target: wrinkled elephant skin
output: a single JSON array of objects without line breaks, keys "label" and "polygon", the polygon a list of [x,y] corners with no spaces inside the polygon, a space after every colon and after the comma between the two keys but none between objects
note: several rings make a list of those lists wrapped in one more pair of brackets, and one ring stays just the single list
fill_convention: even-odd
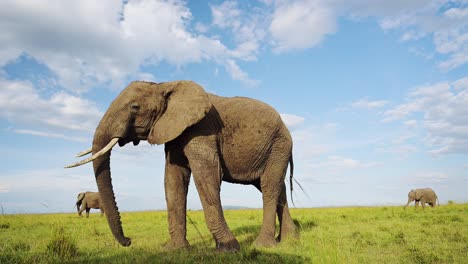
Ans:
[{"label": "wrinkled elephant skin", "polygon": [[[187,194],[190,177],[193,177],[204,211],[206,223],[216,243],[216,250],[223,252],[235,252],[239,250],[239,243],[228,227],[224,217],[220,199],[221,181],[253,185],[262,192],[263,204],[263,221],[259,235],[253,244],[260,246],[271,246],[289,236],[296,237],[297,232],[289,211],[286,195],[285,179],[288,163],[290,167],[290,179],[292,183],[292,138],[280,115],[270,106],[254,99],[239,97],[227,98],[208,93],[199,85],[190,81],[177,81],[168,83],[135,82],[130,83],[111,104],[101,120],[95,132],[92,149],[95,176],[108,222],[114,236],[124,246],[130,245],[131,240],[124,235],[111,181],[110,164],[110,151],[97,154],[101,149],[113,147],[108,143],[117,138],[120,147],[132,141],[135,146],[142,140],[146,140],[151,144],[165,144],[165,192],[167,205],[170,239],[166,247],[170,249],[184,248],[189,246],[186,236],[186,214]],[[276,214],[280,223],[279,237],[275,239]]]}]

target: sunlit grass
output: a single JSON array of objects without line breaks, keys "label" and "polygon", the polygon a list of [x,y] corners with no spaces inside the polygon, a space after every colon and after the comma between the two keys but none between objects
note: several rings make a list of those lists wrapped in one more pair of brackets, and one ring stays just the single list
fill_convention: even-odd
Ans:
[{"label": "sunlit grass", "polygon": [[74,214],[0,215],[0,263],[61,263],[66,262],[83,263],[468,263],[468,204],[451,204],[425,210],[410,208],[405,210],[401,207],[360,207],[304,209],[292,209],[291,213],[301,233],[300,239],[286,241],[273,248],[255,248],[251,245],[259,232],[262,219],[262,210],[229,210],[224,213],[231,229],[241,244],[241,252],[234,254],[220,254],[214,252],[214,242],[206,226],[202,211],[188,211],[187,227],[187,237],[193,248],[189,251],[164,252],[164,244],[169,239],[166,212],[132,212],[122,213],[122,220],[126,235],[132,238],[132,246],[128,248],[122,247],[114,240],[104,217],[100,217],[98,213],[91,214],[89,218],[79,218]]}]

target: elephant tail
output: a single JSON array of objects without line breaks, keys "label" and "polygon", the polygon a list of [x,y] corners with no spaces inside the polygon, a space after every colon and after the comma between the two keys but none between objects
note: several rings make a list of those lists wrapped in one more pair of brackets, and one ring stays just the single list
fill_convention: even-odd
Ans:
[{"label": "elephant tail", "polygon": [[305,191],[302,186],[297,180],[298,179],[293,178],[294,164],[293,160],[293,156],[292,153],[291,153],[289,161],[290,165],[290,187],[291,197],[291,201],[293,205],[294,206],[295,206],[293,198],[293,180],[299,187],[307,197],[307,198],[311,199],[310,198]]},{"label": "elephant tail", "polygon": [[289,161],[290,167],[289,165],[290,169],[290,192],[292,204],[295,206],[294,204],[293,195],[293,175],[294,167],[293,158],[292,151],[290,157]]}]

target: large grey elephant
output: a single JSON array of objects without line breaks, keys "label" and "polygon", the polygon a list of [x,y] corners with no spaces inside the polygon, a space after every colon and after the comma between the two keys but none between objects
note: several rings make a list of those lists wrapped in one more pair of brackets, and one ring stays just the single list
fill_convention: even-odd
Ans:
[{"label": "large grey elephant", "polygon": [[[94,172],[108,222],[113,234],[120,244],[128,247],[131,243],[130,238],[124,236],[111,182],[110,163],[110,151],[117,142],[121,146],[131,142],[136,145],[142,140],[146,140],[151,144],[165,144],[165,192],[167,205],[170,239],[166,247],[170,249],[176,249],[190,246],[186,238],[186,214],[187,194],[190,177],[192,174],[204,211],[206,223],[216,243],[216,250],[221,251],[234,252],[240,249],[238,241],[227,226],[220,201],[220,190],[222,181],[241,184],[251,184],[262,192],[263,204],[263,222],[259,235],[253,244],[260,246],[271,246],[291,235],[296,236],[297,232],[289,211],[286,195],[285,178],[289,162],[290,170],[291,191],[293,174],[292,138],[286,126],[277,112],[267,104],[253,99],[240,97],[227,98],[208,93],[199,85],[191,81],[178,81],[163,83],[157,83],[136,81],[129,84],[111,104],[95,130],[92,148],[93,156],[67,167],[78,166],[93,160]],[[279,238],[275,239],[275,231],[276,213],[280,224]],[[92,149],[79,153],[80,156],[89,153]]]},{"label": "large grey elephant", "polygon": [[405,208],[413,201],[415,201],[415,207],[419,207],[418,206],[420,202],[424,210],[426,203],[433,207],[436,205],[436,201],[439,202],[438,198],[435,192],[430,188],[424,188],[422,189],[415,189],[411,190],[408,194],[408,201],[406,205],[403,207]]},{"label": "large grey elephant", "polygon": [[78,194],[76,204],[78,215],[81,216],[82,212],[86,210],[86,217],[90,217],[89,216],[90,209],[100,209],[101,213],[101,217],[104,213],[104,211],[101,204],[101,199],[99,193],[100,192],[82,192]]}]

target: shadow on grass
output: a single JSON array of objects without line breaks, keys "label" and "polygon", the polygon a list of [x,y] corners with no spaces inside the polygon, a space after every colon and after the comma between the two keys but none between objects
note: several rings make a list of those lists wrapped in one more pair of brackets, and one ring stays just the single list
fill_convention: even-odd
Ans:
[{"label": "shadow on grass", "polygon": [[262,252],[255,249],[243,250],[238,253],[217,253],[212,249],[208,250],[198,249],[193,249],[189,251],[161,252],[148,252],[147,250],[139,249],[134,250],[127,250],[115,254],[111,256],[97,256],[84,259],[77,258],[68,263],[80,263],[84,262],[91,263],[310,263],[311,260],[300,256],[296,256],[288,254],[282,254],[266,252]]},{"label": "shadow on grass", "polygon": [[318,223],[315,221],[314,220],[300,221],[296,219],[293,219],[293,221],[297,228],[302,231],[308,231],[318,226]]},{"label": "shadow on grass", "polygon": [[111,255],[109,254],[103,255],[85,254],[81,252],[75,257],[65,259],[44,254],[27,255],[20,256],[13,254],[3,254],[0,258],[0,263],[93,263],[311,263],[310,259],[299,256],[266,252],[262,252],[257,250],[245,250],[238,253],[217,253],[212,250],[197,250],[174,252],[151,252],[141,249],[135,249],[133,250],[122,250]]}]

